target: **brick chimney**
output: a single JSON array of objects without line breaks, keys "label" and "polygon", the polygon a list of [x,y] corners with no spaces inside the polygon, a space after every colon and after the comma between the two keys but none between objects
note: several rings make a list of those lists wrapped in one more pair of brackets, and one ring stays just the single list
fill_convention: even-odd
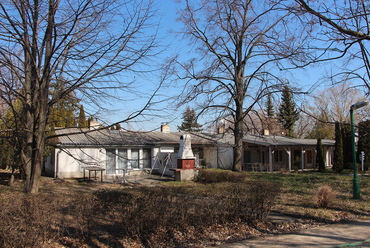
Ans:
[{"label": "brick chimney", "polygon": [[170,126],[168,125],[161,125],[161,132],[164,133],[170,133]]}]

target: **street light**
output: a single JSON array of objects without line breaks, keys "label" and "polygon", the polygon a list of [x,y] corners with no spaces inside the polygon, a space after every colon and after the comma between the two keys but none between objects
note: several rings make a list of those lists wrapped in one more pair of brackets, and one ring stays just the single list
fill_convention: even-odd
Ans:
[{"label": "street light", "polygon": [[351,130],[352,142],[353,162],[354,171],[353,188],[353,198],[355,199],[359,199],[360,197],[360,192],[359,181],[357,173],[356,154],[355,134],[354,128],[354,124],[353,111],[357,109],[361,108],[369,104],[368,103],[367,101],[362,101],[351,105],[350,111],[351,121]]}]

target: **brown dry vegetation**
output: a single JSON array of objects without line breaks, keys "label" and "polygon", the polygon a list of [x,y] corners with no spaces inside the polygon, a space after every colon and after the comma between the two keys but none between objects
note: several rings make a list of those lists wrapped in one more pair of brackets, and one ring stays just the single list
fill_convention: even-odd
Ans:
[{"label": "brown dry vegetation", "polygon": [[[17,180],[14,187],[9,187],[5,178],[0,181],[0,247],[170,247],[200,247],[220,244],[263,235],[287,232],[315,224],[355,218],[361,215],[369,215],[369,196],[366,192],[369,186],[369,178],[361,178],[362,200],[353,201],[348,190],[351,178],[347,176],[325,175],[311,173],[295,174],[239,173],[216,171],[208,170],[202,172],[201,183],[177,183],[173,182],[161,184],[156,187],[146,187],[145,185],[80,183],[75,180],[56,180],[49,178],[43,178],[40,194],[34,195],[23,195],[21,180]],[[316,208],[315,195],[319,186],[331,182],[342,185],[342,187],[333,187],[336,197],[327,209]],[[265,217],[272,210],[282,213],[300,215],[301,221],[284,225],[274,225],[265,221]],[[283,193],[279,195],[280,187]]]}]

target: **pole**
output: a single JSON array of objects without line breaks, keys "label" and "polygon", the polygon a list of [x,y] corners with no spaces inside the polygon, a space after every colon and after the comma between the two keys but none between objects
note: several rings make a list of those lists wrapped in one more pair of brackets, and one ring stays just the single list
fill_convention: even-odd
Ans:
[{"label": "pole", "polygon": [[353,110],[352,105],[350,109],[351,123],[351,128],[352,144],[353,162],[354,173],[353,184],[353,198],[355,199],[359,199],[360,197],[360,192],[359,181],[357,173],[356,154],[355,134],[354,127],[354,123]]}]

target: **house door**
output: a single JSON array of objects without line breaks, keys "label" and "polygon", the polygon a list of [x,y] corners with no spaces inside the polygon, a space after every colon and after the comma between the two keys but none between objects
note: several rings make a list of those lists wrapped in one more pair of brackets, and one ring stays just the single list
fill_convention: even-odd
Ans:
[{"label": "house door", "polygon": [[[301,158],[302,153],[301,150],[294,150],[293,153],[292,161],[292,165],[294,165],[294,163],[297,159],[298,162],[298,160],[302,161]],[[299,164],[298,167],[300,166]]]},{"label": "house door", "polygon": [[143,163],[143,168],[151,168],[151,149],[145,148],[143,150],[143,159],[142,157]]}]

